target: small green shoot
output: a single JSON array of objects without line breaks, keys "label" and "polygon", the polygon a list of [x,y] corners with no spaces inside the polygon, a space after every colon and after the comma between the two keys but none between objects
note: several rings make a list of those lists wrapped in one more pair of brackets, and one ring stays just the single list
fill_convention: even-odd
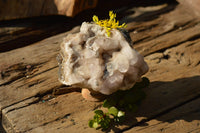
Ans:
[{"label": "small green shoot", "polygon": [[138,107],[141,103],[141,102],[145,97],[146,96],[144,91],[141,89],[148,86],[149,84],[150,83],[148,78],[144,77],[142,79],[142,82],[136,83],[131,89],[124,91],[117,91],[117,92],[112,94],[108,99],[105,99],[102,106],[108,109],[108,111],[109,112],[105,113],[101,110],[95,110],[95,114],[92,120],[89,121],[89,127],[98,129],[102,128],[104,130],[108,129],[111,125],[116,125],[123,122],[125,118],[125,112],[129,111],[130,112],[136,112],[138,108]]},{"label": "small green shoot", "polygon": [[104,129],[107,129],[110,125],[110,119],[109,114],[104,113],[102,110],[97,110],[94,112],[95,114],[93,119],[89,121],[89,127],[94,128],[102,127],[100,128]]},{"label": "small green shoot", "polygon": [[112,121],[113,122],[121,122],[121,121],[125,114],[125,112],[121,111],[120,111],[115,107],[112,107],[108,108],[108,113],[105,113],[101,110],[97,110],[94,112],[95,114],[92,120],[90,120],[88,124],[89,124],[89,127],[99,129],[97,128],[102,128],[104,130],[108,129],[110,126]]}]

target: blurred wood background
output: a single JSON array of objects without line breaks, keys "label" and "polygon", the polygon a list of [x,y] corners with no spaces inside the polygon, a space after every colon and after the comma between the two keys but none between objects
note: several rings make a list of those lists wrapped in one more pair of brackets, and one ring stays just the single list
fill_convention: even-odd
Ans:
[{"label": "blurred wood background", "polygon": [[[98,5],[97,4],[104,8],[109,6],[111,7],[115,5],[118,5],[123,6],[124,4],[135,3],[136,5],[139,3],[154,3],[149,0],[137,2],[139,1],[135,1],[127,0],[121,1],[117,0],[117,1],[110,0],[110,2],[108,1],[102,0],[98,2],[98,0],[19,0],[0,0],[0,20],[4,20],[15,19],[31,17],[41,16],[54,15],[64,15],[69,17],[73,17],[79,13],[87,9],[91,9],[96,7]],[[179,2],[185,6],[186,10],[190,10],[194,12],[197,16],[200,16],[200,1],[198,0],[178,0],[178,3]],[[155,3],[161,0],[157,0]]]},{"label": "blurred wood background", "polygon": [[96,7],[98,0],[0,0],[0,20],[4,20],[22,18],[38,16],[55,15],[65,15],[71,17],[76,15],[82,11],[88,9]]}]

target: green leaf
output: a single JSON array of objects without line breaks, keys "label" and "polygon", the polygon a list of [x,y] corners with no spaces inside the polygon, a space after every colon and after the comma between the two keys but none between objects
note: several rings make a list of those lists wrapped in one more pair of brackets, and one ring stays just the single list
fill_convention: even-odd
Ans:
[{"label": "green leaf", "polygon": [[100,124],[102,129],[106,129],[109,128],[111,119],[110,118],[109,116],[106,116],[103,121],[100,122],[99,124]]},{"label": "green leaf", "polygon": [[101,110],[95,110],[95,112],[94,113],[100,116],[103,116],[103,111]]},{"label": "green leaf", "polygon": [[121,117],[125,116],[125,112],[121,111],[118,111],[117,117]]},{"label": "green leaf", "polygon": [[92,128],[93,128],[93,126],[94,120],[90,120],[88,123],[89,127]]},{"label": "green leaf", "polygon": [[114,115],[112,116],[117,116],[118,112],[118,109],[117,108],[113,106],[114,107],[110,107],[108,110],[109,114]]},{"label": "green leaf", "polygon": [[103,123],[101,123],[102,130],[103,128],[104,130],[108,128],[109,128],[110,124],[111,123],[105,122]]},{"label": "green leaf", "polygon": [[97,122],[93,122],[93,123],[92,127],[95,128],[99,127],[99,124]]}]

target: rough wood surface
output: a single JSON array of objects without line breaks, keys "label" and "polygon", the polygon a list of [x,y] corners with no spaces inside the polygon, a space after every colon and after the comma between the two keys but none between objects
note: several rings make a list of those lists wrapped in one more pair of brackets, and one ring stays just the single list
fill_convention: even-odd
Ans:
[{"label": "rough wood surface", "polygon": [[46,17],[40,17],[25,19],[19,19],[7,21],[4,21],[0,22],[0,52],[5,52],[14,49],[26,46],[31,44],[37,42],[54,35],[71,30],[74,26],[79,25],[80,25],[80,22],[74,22],[74,20],[70,18],[67,18],[63,16],[50,16]]},{"label": "rough wood surface", "polygon": [[200,1],[198,0],[188,0],[190,1],[186,0],[178,0],[178,2],[179,2],[183,5],[184,5],[186,9],[185,10],[191,13],[193,13],[197,15],[199,18],[200,16]]},{"label": "rough wood surface", "polygon": [[5,107],[18,102],[27,98],[33,97],[33,96],[42,94],[52,90],[53,89],[58,87],[62,85],[57,81],[57,64],[56,57],[58,53],[59,49],[59,44],[64,36],[65,36],[69,33],[73,33],[78,31],[80,27],[76,27],[70,32],[66,33],[47,39],[36,44],[9,52],[1,53],[0,57],[1,63],[0,67],[1,71],[1,79],[0,92],[2,96],[0,98],[1,103],[0,105],[0,109],[5,108]]},{"label": "rough wood surface", "polygon": [[163,132],[168,133],[199,133],[200,131],[200,120],[199,122],[200,114],[199,108],[200,104],[200,98],[197,99],[192,101],[169,112],[168,112],[164,115],[160,116],[155,119],[149,121],[131,129],[125,132],[126,133],[135,133],[133,132],[140,133],[159,133]]},{"label": "rough wood surface", "polygon": [[[128,22],[128,29],[134,42],[134,47],[145,56],[145,60],[149,63],[150,71],[145,75],[150,79],[151,83],[149,87],[145,89],[147,96],[139,108],[138,112],[132,114],[128,114],[126,121],[120,126],[111,128],[110,132],[121,132],[125,131],[129,132],[136,131],[144,132],[148,131],[157,132],[175,132],[188,131],[195,132],[199,131],[200,114],[195,112],[200,102],[200,50],[200,21],[190,14],[184,11],[183,7],[172,4],[159,6],[142,8],[132,8],[118,13],[123,17],[123,13],[128,14],[125,18]],[[0,54],[0,108],[2,115],[2,124],[7,132],[29,132],[33,133],[54,132],[102,132],[88,127],[88,120],[92,118],[93,112],[96,108],[100,108],[101,102],[89,102],[84,100],[81,95],[79,88],[72,88],[61,85],[58,81],[57,73],[58,69],[56,58],[59,50],[59,44],[64,36],[70,33],[74,33],[78,31],[80,27],[74,27],[71,31],[52,37],[46,39],[28,46],[1,53]],[[180,128],[185,125],[184,129]],[[183,115],[179,116],[180,112]]]}]

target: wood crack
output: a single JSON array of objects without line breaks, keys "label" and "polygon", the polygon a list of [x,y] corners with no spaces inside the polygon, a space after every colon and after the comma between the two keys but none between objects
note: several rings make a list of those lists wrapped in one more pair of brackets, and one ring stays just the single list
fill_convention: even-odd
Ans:
[{"label": "wood crack", "polygon": [[26,75],[24,73],[20,73],[19,75],[13,77],[8,81],[2,84],[0,84],[0,87],[8,85],[20,79],[21,78],[22,78]]},{"label": "wood crack", "polygon": [[[199,128],[192,130],[186,133],[191,133],[195,131],[198,131],[200,130],[200,128]],[[198,132],[196,132],[196,133],[197,133]]]},{"label": "wood crack", "polygon": [[52,67],[41,72],[36,74],[29,77],[27,78],[32,78],[44,73],[52,70],[58,67],[59,66],[55,66],[53,67]]},{"label": "wood crack", "polygon": [[[31,78],[43,73],[44,73],[53,69],[57,67],[58,66],[55,66],[39,73],[34,75],[31,75],[34,73],[39,70],[37,69],[42,65],[48,62],[41,62],[43,63],[35,64],[25,64],[23,63],[15,64],[11,66],[4,70],[1,70],[0,74],[2,79],[9,78],[9,76],[11,76],[9,80],[1,84],[0,83],[0,87],[3,86],[5,86],[11,84],[16,81],[24,77],[29,78]],[[18,72],[20,73],[12,77],[12,73],[15,73]]]},{"label": "wood crack", "polygon": [[17,102],[11,104],[7,106],[2,107],[0,111],[1,111],[6,108],[10,107],[21,102],[23,102],[34,97],[33,95],[33,97],[29,97]]},{"label": "wood crack", "polygon": [[[161,52],[162,53],[168,49],[170,49],[178,46],[182,44],[187,42],[196,40],[200,38],[200,34],[195,34],[197,35],[192,36],[186,40],[179,42],[176,44],[174,44],[166,48],[161,49],[157,51],[150,53],[144,56],[147,56],[154,53]],[[193,45],[197,43],[192,43],[194,44],[190,44]]]},{"label": "wood crack", "polygon": [[[50,123],[61,120],[62,119],[68,119],[71,114],[69,113],[67,114],[66,114],[63,116],[57,118],[48,122],[44,123],[41,125],[36,128],[44,126]],[[25,131],[26,132],[27,132],[34,129],[35,128],[31,128]]]},{"label": "wood crack", "polygon": [[[18,109],[24,108],[33,104],[35,104],[39,102],[39,97],[38,99],[32,102],[26,104],[26,105],[14,108],[7,111],[5,112],[7,113],[11,112],[15,110],[20,110]],[[19,103],[22,102],[21,100]],[[31,99],[30,97],[29,99]],[[33,97],[32,96],[32,98],[33,98]],[[24,100],[23,99],[23,101],[24,101]],[[17,104],[17,103],[16,102],[16,104]]]}]

